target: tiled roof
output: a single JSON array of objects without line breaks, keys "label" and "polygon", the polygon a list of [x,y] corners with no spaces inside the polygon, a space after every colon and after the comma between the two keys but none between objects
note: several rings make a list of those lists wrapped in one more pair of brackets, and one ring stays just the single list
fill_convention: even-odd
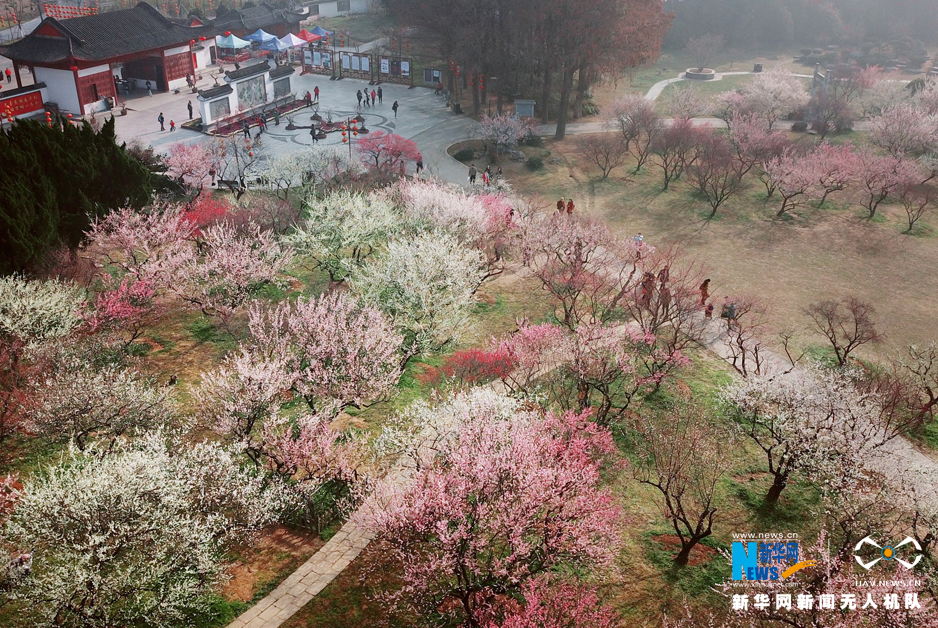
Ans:
[{"label": "tiled roof", "polygon": [[216,17],[213,23],[216,33],[234,30],[244,30],[251,32],[281,23],[297,24],[305,17],[301,14],[287,10],[275,8],[268,4],[262,3],[257,6],[239,9],[233,9]]},{"label": "tiled roof", "polygon": [[49,63],[69,59],[97,61],[150,50],[185,44],[201,35],[208,34],[207,27],[193,28],[175,24],[151,6],[142,2],[133,8],[62,20],[47,17],[34,31],[18,42],[6,47],[2,52],[4,56],[20,62],[35,63]]},{"label": "tiled roof", "polygon": [[47,87],[43,81],[38,83],[34,84],[12,89],[0,91],[0,98],[8,98],[14,96],[32,92]]},{"label": "tiled roof", "polygon": [[295,68],[291,66],[283,66],[274,69],[270,71],[269,75],[271,79],[281,78],[281,77],[290,75],[295,72]]},{"label": "tiled roof", "polygon": [[208,100],[231,93],[233,90],[232,85],[227,84],[199,91],[199,96],[204,100]]},{"label": "tiled roof", "polygon": [[265,61],[236,70],[226,72],[226,80],[233,81],[266,72],[270,67],[266,60]]}]

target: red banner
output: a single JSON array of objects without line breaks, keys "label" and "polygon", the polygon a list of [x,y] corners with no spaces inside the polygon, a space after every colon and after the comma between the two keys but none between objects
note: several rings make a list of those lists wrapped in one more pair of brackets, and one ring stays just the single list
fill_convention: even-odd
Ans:
[{"label": "red banner", "polygon": [[17,96],[7,99],[0,100],[0,111],[4,117],[11,116],[16,116],[29,113],[43,109],[42,95],[40,91],[36,91],[30,93]]}]

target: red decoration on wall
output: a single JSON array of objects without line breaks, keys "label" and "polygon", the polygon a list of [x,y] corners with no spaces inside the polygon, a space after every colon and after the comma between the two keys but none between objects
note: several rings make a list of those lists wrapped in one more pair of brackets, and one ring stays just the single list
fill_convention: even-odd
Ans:
[{"label": "red decoration on wall", "polygon": [[165,57],[164,66],[166,71],[167,79],[170,81],[177,79],[184,78],[188,75],[193,74],[192,59],[188,52],[182,53]]},{"label": "red decoration on wall", "polygon": [[36,111],[41,110],[43,107],[41,92],[37,91],[17,96],[7,99],[0,100],[0,110],[11,117]]},{"label": "red decoration on wall", "polygon": [[95,102],[104,98],[116,96],[113,78],[109,71],[99,73],[77,78],[77,83],[79,100],[81,105],[89,104]]}]

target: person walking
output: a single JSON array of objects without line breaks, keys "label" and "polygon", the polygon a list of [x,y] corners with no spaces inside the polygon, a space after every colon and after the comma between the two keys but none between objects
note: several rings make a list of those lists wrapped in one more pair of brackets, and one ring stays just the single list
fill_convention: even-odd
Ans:
[{"label": "person walking", "polygon": [[572,214],[574,210],[575,206],[573,200],[569,199],[566,206],[566,210],[567,214]]},{"label": "person walking", "polygon": [[488,186],[489,186],[490,182],[490,180],[489,169],[487,168],[482,174],[482,179],[483,185]]},{"label": "person walking", "polygon": [[701,307],[705,305],[707,300],[709,297],[709,286],[711,280],[708,278],[703,281],[699,287],[700,296],[701,296],[700,303]]},{"label": "person walking", "polygon": [[314,98],[313,100],[318,103],[319,101],[320,90],[318,86],[315,86],[313,92]]},{"label": "person walking", "polygon": [[242,124],[242,128],[243,134],[246,139],[250,139],[250,125],[248,121],[243,119]]},{"label": "person walking", "polygon": [[469,184],[474,185],[476,180],[476,176],[477,172],[473,163],[469,169],[468,176]]},{"label": "person walking", "polygon": [[502,180],[503,176],[503,172],[501,167],[499,166],[497,169],[495,176],[495,179],[498,181]]},{"label": "person walking", "polygon": [[377,94],[374,88],[371,92],[371,102],[372,106],[375,106],[376,102],[376,96]]},{"label": "person walking", "polygon": [[267,129],[267,116],[266,112],[262,112],[260,115],[260,126],[262,130],[266,131]]},{"label": "person walking", "polygon": [[311,138],[314,143],[318,144],[318,130],[316,127],[312,127],[310,131]]},{"label": "person walking", "polygon": [[191,102],[191,100],[189,100],[187,104],[187,107],[189,116],[189,120],[193,120],[193,106]]},{"label": "person walking", "polygon": [[395,100],[392,106],[392,109],[394,113],[395,118],[397,117],[397,113],[399,106],[398,101]]},{"label": "person walking", "polygon": [[710,319],[712,319],[712,317],[714,310],[715,309],[713,304],[709,303],[706,308],[705,311],[705,318],[709,320]]},{"label": "person walking", "polygon": [[170,120],[170,132],[174,132],[176,128],[176,124],[175,124],[174,120]]},{"label": "person walking", "polygon": [[148,92],[148,96],[152,97],[152,85],[151,83],[148,79],[145,84]]},{"label": "person walking", "polygon": [[311,106],[312,102],[312,97],[311,92],[307,91],[304,98],[305,98],[307,106]]},{"label": "person walking", "polygon": [[157,119],[160,125],[160,129],[161,131],[165,131],[164,123],[165,121],[164,115],[161,111]]},{"label": "person walking", "polygon": [[422,155],[418,153],[418,158],[416,164],[416,177],[419,177],[424,168],[424,164],[423,162]]},{"label": "person walking", "polygon": [[7,81],[8,83],[12,82],[12,74],[10,69],[6,67],[5,74],[6,72]]},{"label": "person walking", "polygon": [[378,101],[380,105],[381,104],[383,103],[383,91],[380,85],[377,90]]},{"label": "person walking", "polygon": [[187,74],[186,77],[187,86],[191,89],[193,86],[193,82],[191,76]]},{"label": "person walking", "polygon": [[556,206],[558,211],[558,213],[563,213],[566,205],[564,196],[563,198],[562,196],[557,202]]},{"label": "person walking", "polygon": [[357,96],[358,106],[361,106],[363,97],[363,92],[359,89],[357,92]]},{"label": "person walking", "polygon": [[274,108],[273,114],[275,122],[275,126],[279,126],[280,120],[280,113],[278,108]]}]

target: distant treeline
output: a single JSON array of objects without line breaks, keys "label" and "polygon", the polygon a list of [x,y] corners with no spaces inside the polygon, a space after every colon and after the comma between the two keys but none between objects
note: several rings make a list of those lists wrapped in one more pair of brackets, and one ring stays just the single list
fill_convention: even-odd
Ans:
[{"label": "distant treeline", "polygon": [[938,39],[938,3],[933,0],[666,0],[665,9],[675,13],[675,18],[664,42],[664,48],[682,48],[689,38],[705,34],[719,34],[724,36],[728,45],[733,47],[778,46],[793,44],[820,45],[848,43],[857,45],[865,41],[886,41],[907,36],[933,45]]}]

